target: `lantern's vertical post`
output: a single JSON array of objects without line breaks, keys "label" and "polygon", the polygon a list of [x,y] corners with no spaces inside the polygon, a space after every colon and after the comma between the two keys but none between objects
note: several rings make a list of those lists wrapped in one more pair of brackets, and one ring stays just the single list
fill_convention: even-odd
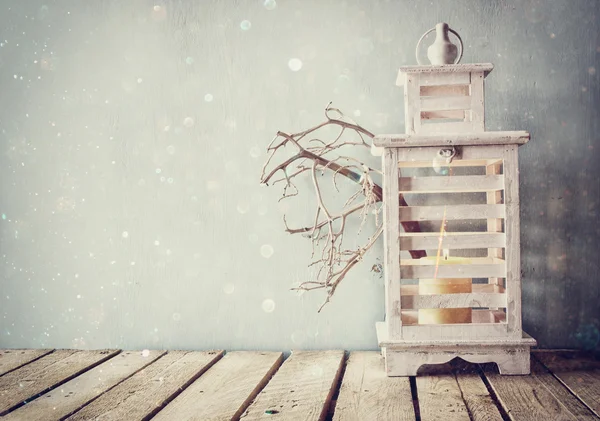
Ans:
[{"label": "lantern's vertical post", "polygon": [[400,304],[400,256],[399,233],[399,183],[398,150],[393,148],[385,148],[382,160],[384,176],[383,181],[383,211],[384,241],[384,269],[385,291],[386,322],[390,339],[400,339],[402,327]]},{"label": "lantern's vertical post", "polygon": [[420,92],[419,77],[419,73],[405,74],[404,89],[405,121],[405,133],[410,134],[414,134],[420,132],[421,121]]},{"label": "lantern's vertical post", "polygon": [[504,149],[504,160],[503,164],[504,168],[505,188],[504,194],[505,210],[505,227],[506,241],[505,258],[507,270],[506,285],[507,301],[507,311],[508,335],[517,338],[522,338],[521,297],[520,248],[520,223],[519,182],[518,159],[517,145],[507,145]]},{"label": "lantern's vertical post", "polygon": [[[502,232],[502,218],[487,219],[487,231],[498,233]],[[501,204],[502,200],[502,195],[500,190],[486,193],[487,204]],[[490,165],[486,166],[486,175],[500,175],[501,163],[495,163]],[[495,258],[503,258],[502,248],[488,248],[488,256]],[[499,278],[489,278],[489,283],[497,285],[499,284]]]},{"label": "lantern's vertical post", "polygon": [[472,131],[477,132],[481,132],[485,131],[485,122],[484,91],[484,72],[482,71],[471,73],[471,83],[470,87],[471,91],[471,117]]}]

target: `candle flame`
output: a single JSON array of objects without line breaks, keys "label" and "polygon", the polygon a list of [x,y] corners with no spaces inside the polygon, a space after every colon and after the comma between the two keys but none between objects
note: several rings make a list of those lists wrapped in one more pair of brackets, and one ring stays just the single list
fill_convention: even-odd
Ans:
[{"label": "candle flame", "polygon": [[[438,246],[436,258],[436,263],[435,268],[434,279],[437,279],[438,269],[439,268],[440,252],[442,248],[443,237],[445,236],[446,213],[447,208],[448,207],[444,206],[444,211],[440,231],[438,242]],[[447,260],[449,253],[449,249],[444,249],[444,260]]]}]

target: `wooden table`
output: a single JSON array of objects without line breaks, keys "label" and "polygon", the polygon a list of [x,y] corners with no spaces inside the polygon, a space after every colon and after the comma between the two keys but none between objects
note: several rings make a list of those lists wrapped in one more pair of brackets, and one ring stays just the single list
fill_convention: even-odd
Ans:
[{"label": "wooden table", "polygon": [[0,350],[0,420],[143,420],[207,421],[212,420],[338,420],[343,421],[394,420],[487,420],[600,420],[600,361],[573,351],[537,351],[532,354],[532,374],[528,376],[499,376],[495,365],[475,365],[456,360],[446,365],[424,367],[415,378],[387,378],[384,372],[382,358],[378,352],[310,351],[295,351],[285,361],[281,352],[168,351],[70,350]]}]

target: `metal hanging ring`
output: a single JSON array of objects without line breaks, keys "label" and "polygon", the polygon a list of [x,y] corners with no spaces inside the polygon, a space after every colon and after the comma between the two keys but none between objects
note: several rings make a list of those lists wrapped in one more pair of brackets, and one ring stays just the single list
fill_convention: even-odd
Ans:
[{"label": "metal hanging ring", "polygon": [[[456,36],[459,41],[457,58],[453,64],[458,64],[462,58],[463,52],[463,42],[459,34],[448,26],[448,31],[452,33]],[[422,35],[417,44],[415,52],[418,65],[427,65],[421,61],[418,54],[420,45],[424,38],[430,33],[437,29],[433,27]]]},{"label": "metal hanging ring", "polygon": [[447,164],[448,162],[449,164],[456,155],[456,148],[453,146],[449,148],[443,148],[438,150],[437,154],[439,158],[446,160]]}]

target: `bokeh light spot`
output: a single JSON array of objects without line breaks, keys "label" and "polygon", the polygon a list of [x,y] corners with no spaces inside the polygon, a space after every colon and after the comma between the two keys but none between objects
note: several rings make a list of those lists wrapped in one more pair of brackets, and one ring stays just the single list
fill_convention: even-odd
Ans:
[{"label": "bokeh light spot", "polygon": [[274,311],[275,307],[275,302],[271,299],[265,299],[262,303],[262,308],[264,312],[270,313]]},{"label": "bokeh light spot", "polygon": [[245,31],[249,30],[251,27],[251,22],[247,20],[243,20],[240,24],[241,29]]},{"label": "bokeh light spot", "polygon": [[277,5],[275,0],[265,0],[264,2],[264,6],[267,10],[271,10],[275,9]]},{"label": "bokeh light spot", "polygon": [[297,71],[301,70],[303,64],[301,60],[297,58],[293,58],[289,60],[288,65],[291,70],[296,72]]},{"label": "bokeh light spot", "polygon": [[261,255],[266,258],[270,258],[273,255],[274,251],[273,247],[271,245],[267,244],[261,246],[260,251]]}]

